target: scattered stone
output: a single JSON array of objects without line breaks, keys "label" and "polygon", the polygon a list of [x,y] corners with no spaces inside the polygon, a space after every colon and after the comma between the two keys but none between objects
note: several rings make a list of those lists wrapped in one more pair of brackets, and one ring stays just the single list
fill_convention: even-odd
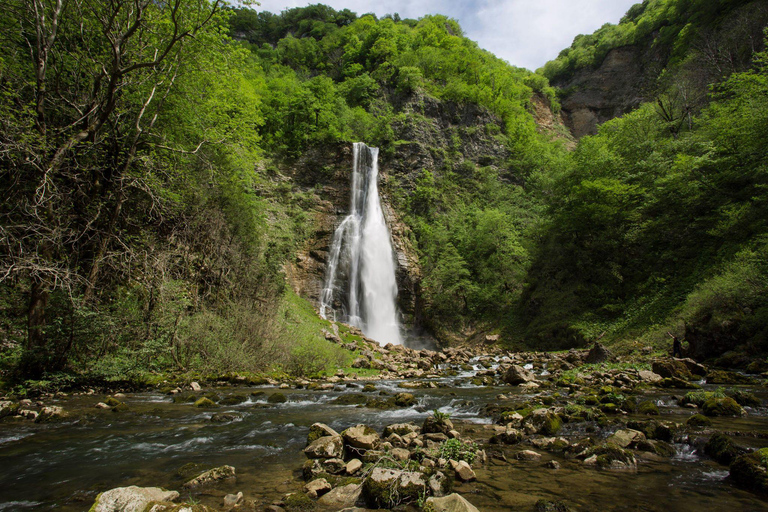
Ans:
[{"label": "scattered stone", "polygon": [[191,388],[193,392],[198,392],[202,391],[202,388],[198,382],[191,382],[190,384],[190,388]]},{"label": "scattered stone", "polygon": [[615,359],[613,355],[605,346],[600,343],[596,342],[587,355],[585,362],[588,364],[597,364],[609,361],[613,361]]},{"label": "scattered stone", "polygon": [[324,478],[320,478],[307,483],[304,487],[304,491],[310,498],[315,499],[329,492],[332,488],[328,481]]},{"label": "scattered stone", "polygon": [[179,496],[179,493],[175,491],[166,491],[157,487],[146,488],[134,486],[129,487],[115,488],[98,495],[93,506],[91,507],[90,512],[143,512],[148,505],[152,502],[168,502],[176,500]]},{"label": "scattered stone", "polygon": [[617,431],[607,439],[606,443],[621,448],[627,448],[638,442],[646,440],[646,436],[640,431],[629,429],[626,429]]},{"label": "scattered stone", "polygon": [[452,460],[452,464],[455,474],[456,478],[462,481],[472,481],[476,480],[476,475],[469,464],[465,461],[459,461],[454,464]]},{"label": "scattered stone", "polygon": [[236,482],[235,468],[231,466],[225,465],[204,472],[195,478],[185,483],[182,487],[186,489],[194,489],[205,486],[222,483],[228,484]]},{"label": "scattered stone", "polygon": [[359,459],[352,459],[346,464],[345,469],[346,473],[350,475],[354,475],[356,473],[362,468],[363,464]]},{"label": "scattered stone", "polygon": [[337,434],[333,436],[324,436],[317,439],[311,443],[304,450],[305,455],[311,459],[324,459],[343,458],[344,452],[344,442],[342,436]]},{"label": "scattered stone", "polygon": [[318,504],[331,510],[341,510],[350,507],[354,507],[360,499],[363,487],[359,484],[348,484],[331,490],[318,499]]},{"label": "scattered stone", "polygon": [[47,406],[43,407],[35,421],[35,423],[51,423],[60,421],[64,420],[67,416],[62,407],[58,406]]},{"label": "scattered stone", "polygon": [[427,497],[425,509],[436,512],[480,512],[477,508],[459,494],[454,493],[444,497]]},{"label": "scattered stone", "polygon": [[345,444],[353,448],[365,450],[374,450],[378,448],[381,443],[381,439],[376,431],[370,427],[362,424],[358,424],[345,430],[341,434]]},{"label": "scattered stone", "polygon": [[515,457],[519,460],[532,461],[541,460],[542,455],[532,450],[524,450],[517,453]]},{"label": "scattered stone", "polygon": [[406,436],[409,434],[418,434],[421,428],[411,423],[400,423],[386,426],[383,432],[383,436],[387,439],[390,435],[395,434],[401,436]]},{"label": "scattered stone", "polygon": [[225,508],[231,508],[243,502],[244,496],[242,492],[238,492],[237,494],[227,494],[224,498],[223,503]]},{"label": "scattered stone", "polygon": [[535,377],[533,373],[518,365],[512,365],[505,374],[503,378],[504,382],[511,385],[517,385],[534,381]]},{"label": "scattered stone", "polygon": [[385,508],[390,508],[400,503],[414,502],[425,493],[426,483],[423,473],[382,468],[376,467],[364,481],[362,495],[368,505],[372,507]]}]

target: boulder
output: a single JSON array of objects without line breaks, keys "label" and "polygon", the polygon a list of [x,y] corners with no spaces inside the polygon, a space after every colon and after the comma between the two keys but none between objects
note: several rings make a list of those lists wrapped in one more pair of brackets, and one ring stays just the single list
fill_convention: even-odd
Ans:
[{"label": "boulder", "polygon": [[402,407],[411,407],[416,403],[416,399],[414,395],[410,393],[399,393],[395,395],[394,399],[397,406]]},{"label": "boulder", "polygon": [[353,448],[365,450],[374,450],[378,448],[381,443],[381,439],[376,431],[370,427],[362,424],[358,424],[343,431],[341,435],[345,444]]},{"label": "boulder", "polygon": [[472,481],[476,480],[476,475],[470,465],[465,461],[459,461],[454,464],[451,460],[455,474],[456,478],[462,481]]},{"label": "boulder", "polygon": [[209,398],[203,397],[194,402],[194,406],[200,408],[210,408],[217,407],[217,405],[211,400]]},{"label": "boulder", "polygon": [[420,430],[418,426],[411,423],[400,423],[396,424],[392,424],[385,427],[383,434],[384,437],[387,438],[392,434],[396,434],[400,436],[405,436],[409,434],[414,433],[418,434]]},{"label": "boulder", "polygon": [[731,416],[735,417],[746,416],[746,412],[733,398],[727,397],[720,398],[712,397],[705,401],[702,407],[703,414],[707,416]]},{"label": "boulder", "polygon": [[310,498],[315,499],[329,492],[332,488],[328,481],[324,478],[320,478],[311,481],[304,486],[304,491]]},{"label": "boulder", "polygon": [[490,443],[495,444],[504,444],[511,445],[516,444],[522,441],[523,437],[523,433],[519,430],[512,428],[507,427],[504,431],[499,433],[495,435],[490,439]]},{"label": "boulder", "polygon": [[222,483],[228,484],[236,482],[235,468],[231,466],[225,465],[207,471],[192,479],[181,486],[186,489],[194,489],[205,486]]},{"label": "boulder", "polygon": [[346,470],[346,464],[343,459],[337,458],[333,458],[331,459],[323,459],[321,463],[324,472],[334,475],[344,474]]},{"label": "boulder", "polygon": [[166,491],[157,487],[147,488],[133,486],[128,487],[116,488],[98,495],[93,506],[91,507],[90,512],[143,512],[151,502],[167,502],[176,500],[179,496],[179,493],[175,491]]},{"label": "boulder", "polygon": [[47,406],[43,407],[38,416],[35,420],[35,423],[49,423],[61,421],[67,417],[67,413],[63,409],[62,407],[56,406]]},{"label": "boulder", "polygon": [[768,491],[768,468],[760,455],[767,450],[764,449],[757,452],[738,456],[730,465],[730,478],[740,487],[764,493]]},{"label": "boulder", "polygon": [[242,503],[244,499],[244,496],[242,492],[238,492],[237,494],[228,494],[224,497],[223,502],[225,508],[231,508]]},{"label": "boulder", "polygon": [[670,358],[652,360],[652,371],[664,378],[688,380],[693,379],[693,375],[684,361],[682,360]]},{"label": "boulder", "polygon": [[524,450],[517,453],[515,457],[519,460],[530,461],[536,461],[541,459],[542,455],[532,450]]},{"label": "boulder", "polygon": [[459,494],[454,493],[444,497],[430,497],[426,500],[427,508],[435,512],[479,512],[479,509],[478,509]]},{"label": "boulder", "polygon": [[585,362],[588,364],[596,364],[614,360],[615,359],[613,355],[605,346],[600,343],[595,343],[588,353]]},{"label": "boulder", "polygon": [[[438,497],[444,496],[447,490],[450,486],[450,483],[448,479],[445,474],[440,471],[438,471],[431,475],[428,482],[429,490],[433,496]],[[430,459],[425,459],[425,461],[433,462]]]},{"label": "boulder", "polygon": [[646,435],[639,431],[630,429],[625,429],[617,431],[607,439],[606,443],[622,448],[627,448],[639,442],[646,440]]},{"label": "boulder", "polygon": [[723,370],[713,370],[707,375],[706,380],[707,384],[728,385],[748,385],[755,384],[755,380],[752,378],[735,372],[731,372]]},{"label": "boulder", "polygon": [[362,495],[366,503],[371,507],[384,508],[391,508],[401,503],[416,502],[426,491],[426,482],[423,473],[381,468],[376,467],[363,483]]},{"label": "boulder", "polygon": [[712,421],[704,415],[698,413],[693,415],[686,421],[686,425],[696,428],[701,427],[707,427],[712,425]]},{"label": "boulder", "polygon": [[348,484],[331,490],[318,499],[318,504],[331,510],[340,510],[351,507],[355,507],[359,500],[362,492],[362,486],[359,484]]},{"label": "boulder", "polygon": [[555,435],[563,424],[558,416],[548,409],[536,409],[523,421],[523,426],[527,434],[540,434],[550,436]]},{"label": "boulder", "polygon": [[425,419],[421,429],[421,434],[436,433],[442,433],[447,434],[449,431],[454,429],[453,423],[446,417],[441,417],[429,416]]},{"label": "boulder", "polygon": [[641,370],[637,373],[641,381],[650,384],[656,384],[660,382],[663,378],[662,376],[652,371],[648,370]]},{"label": "boulder", "polygon": [[504,382],[511,385],[518,385],[534,381],[535,377],[533,373],[518,365],[512,365],[505,374],[503,378]]},{"label": "boulder", "polygon": [[331,436],[331,437],[340,435],[336,431],[327,425],[322,423],[315,423],[310,427],[307,439],[307,445],[309,445],[313,442],[321,437]]},{"label": "boulder", "polygon": [[0,401],[0,419],[7,416],[15,415],[20,408],[20,404],[9,401]]},{"label": "boulder", "polygon": [[276,392],[272,394],[267,398],[267,402],[272,404],[283,403],[287,402],[287,398],[286,395],[280,392]]},{"label": "boulder", "polygon": [[307,457],[311,459],[326,459],[343,458],[344,452],[344,442],[341,435],[337,435],[333,436],[324,436],[317,439],[304,449],[304,452]]},{"label": "boulder", "polygon": [[350,475],[354,475],[356,473],[362,468],[363,464],[359,459],[352,459],[346,464],[345,468],[345,472]]},{"label": "boulder", "polygon": [[737,445],[727,436],[721,433],[717,432],[710,437],[704,447],[704,452],[714,460],[721,464],[728,465],[738,457],[746,452],[745,449]]}]

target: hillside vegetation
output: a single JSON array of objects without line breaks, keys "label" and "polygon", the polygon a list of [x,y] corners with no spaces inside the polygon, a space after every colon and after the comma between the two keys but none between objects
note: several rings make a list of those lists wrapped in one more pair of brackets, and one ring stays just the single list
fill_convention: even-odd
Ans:
[{"label": "hillside vegetation", "polygon": [[[766,137],[768,133],[768,56],[759,50],[739,57],[744,63],[711,81],[720,84],[694,112],[660,94],[631,114],[612,121],[568,151],[562,130],[538,127],[532,113],[546,108],[555,117],[560,105],[545,76],[510,66],[464,37],[457,21],[438,15],[417,20],[366,16],[317,4],[274,14],[202,1],[35,4],[14,0],[0,14],[0,188],[5,199],[0,207],[0,289],[3,379],[80,374],[106,379],[170,370],[287,372],[305,376],[348,364],[350,356],[325,340],[320,331],[327,326],[286,285],[284,267],[318,228],[313,211],[324,198],[322,169],[311,173],[299,164],[301,155],[360,140],[381,148],[382,160],[392,167],[381,187],[416,245],[421,266],[420,305],[427,329],[445,344],[475,332],[502,332],[504,342],[516,347],[557,348],[581,345],[599,337],[631,348],[633,341],[662,344],[664,330],[684,333],[700,356],[717,355],[738,345],[766,350]],[[622,24],[585,38],[543,69],[550,78],[599,61],[604,50],[631,38],[655,36],[680,63],[692,53],[675,41],[721,12],[704,2],[651,0],[632,8]],[[401,156],[414,149],[430,156],[430,165],[408,167]],[[684,27],[668,38],[666,27]]]}]

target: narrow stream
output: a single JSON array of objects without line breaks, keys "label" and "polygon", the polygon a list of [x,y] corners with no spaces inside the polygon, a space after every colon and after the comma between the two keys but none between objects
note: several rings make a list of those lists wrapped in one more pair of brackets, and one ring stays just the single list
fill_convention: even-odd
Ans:
[{"label": "narrow stream", "polygon": [[[516,394],[520,401],[531,395],[511,387],[477,387],[465,383],[482,366],[476,364],[473,370],[435,383],[443,387],[428,389],[401,389],[398,381],[376,381],[377,392],[413,392],[418,404],[408,409],[381,410],[333,404],[334,399],[349,393],[362,393],[363,382],[336,385],[333,390],[316,391],[254,387],[227,387],[214,390],[221,396],[240,395],[246,400],[238,405],[201,410],[188,403],[174,403],[171,397],[152,392],[131,394],[124,399],[130,410],[118,413],[93,408],[106,397],[97,395],[65,397],[53,402],[71,413],[71,419],[60,424],[42,425],[20,421],[0,422],[0,511],[23,510],[87,511],[98,492],[126,485],[157,486],[179,490],[185,479],[178,471],[191,462],[205,469],[225,464],[236,466],[238,483],[218,488],[211,494],[193,496],[198,501],[218,508],[225,493],[243,491],[247,498],[266,504],[301,487],[296,475],[305,459],[302,452],[310,424],[322,421],[338,431],[362,422],[381,431],[387,424],[412,421],[419,424],[435,409],[451,414],[451,420],[463,420],[463,427],[490,438],[490,419],[481,415],[482,406],[496,402],[498,393]],[[727,481],[728,469],[701,456],[687,443],[677,443],[677,456],[661,461],[640,461],[636,474],[586,469],[577,461],[561,459],[546,453],[541,462],[504,461],[491,458],[486,466],[478,470],[478,482],[456,486],[456,490],[466,495],[482,510],[531,510],[538,498],[563,499],[579,510],[717,511],[730,510],[768,510],[765,498],[736,488]],[[715,426],[727,430],[768,432],[768,418],[763,410],[752,410],[747,418],[718,419]],[[661,403],[661,419],[683,422],[692,411],[677,407],[668,395],[652,396]],[[222,423],[211,422],[212,414],[235,411],[241,418]],[[267,396],[277,391],[284,393],[289,401],[278,405],[267,404]],[[555,457],[562,465],[560,470],[546,469],[543,463]],[[562,435],[577,437],[585,434],[567,424]],[[736,440],[741,443],[768,444],[765,440],[756,437]]]}]

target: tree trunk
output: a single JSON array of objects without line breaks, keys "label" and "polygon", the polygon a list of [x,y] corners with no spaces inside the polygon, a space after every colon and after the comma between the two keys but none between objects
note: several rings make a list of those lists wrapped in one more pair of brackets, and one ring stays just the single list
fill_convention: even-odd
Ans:
[{"label": "tree trunk", "polygon": [[24,358],[24,367],[26,376],[39,376],[45,371],[48,353],[48,348],[45,334],[46,316],[46,309],[49,297],[49,293],[44,284],[39,278],[33,277],[32,284],[30,290],[30,300],[28,310],[28,335],[26,351]]}]

